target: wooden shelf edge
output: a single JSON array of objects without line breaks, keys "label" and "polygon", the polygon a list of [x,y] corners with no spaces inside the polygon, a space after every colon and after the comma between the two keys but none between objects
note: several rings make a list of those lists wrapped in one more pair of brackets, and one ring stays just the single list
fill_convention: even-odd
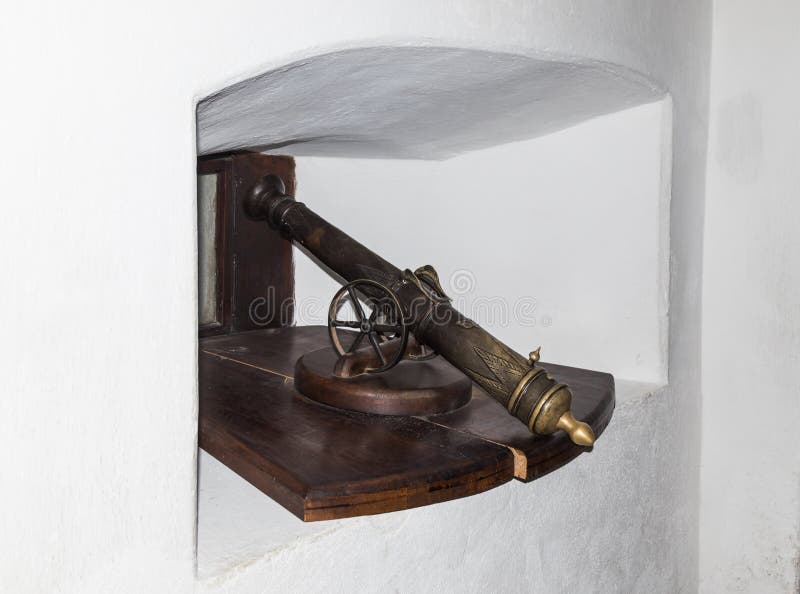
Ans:
[{"label": "wooden shelf edge", "polygon": [[389,491],[382,489],[375,491],[323,499],[312,492],[304,503],[304,514],[301,519],[305,521],[313,521],[372,515],[415,508],[458,499],[485,492],[509,482],[513,479],[513,458],[507,457],[493,469],[486,469],[454,478],[435,481],[422,485],[406,487]]},{"label": "wooden shelf edge", "polygon": [[[384,417],[342,411],[310,402],[295,391],[290,377],[296,357],[311,348],[328,345],[327,329],[322,326],[248,332],[202,339],[200,356],[201,372],[200,447],[304,521],[326,520],[397,511],[456,499],[484,492],[514,479],[530,482],[565,465],[588,449],[576,446],[562,433],[547,437],[534,437],[500,405],[477,389],[472,402],[458,411],[434,417]],[[553,365],[550,371],[574,383],[575,407],[599,437],[609,423],[614,410],[614,384],[611,375]]]}]

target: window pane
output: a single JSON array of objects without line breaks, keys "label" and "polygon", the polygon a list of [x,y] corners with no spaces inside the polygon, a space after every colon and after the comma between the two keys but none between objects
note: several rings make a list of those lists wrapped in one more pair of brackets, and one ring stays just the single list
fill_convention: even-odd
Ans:
[{"label": "window pane", "polygon": [[198,175],[198,216],[199,306],[199,325],[204,325],[219,322],[217,314],[218,308],[218,286],[216,242],[217,238],[217,186],[218,178],[217,174]]}]

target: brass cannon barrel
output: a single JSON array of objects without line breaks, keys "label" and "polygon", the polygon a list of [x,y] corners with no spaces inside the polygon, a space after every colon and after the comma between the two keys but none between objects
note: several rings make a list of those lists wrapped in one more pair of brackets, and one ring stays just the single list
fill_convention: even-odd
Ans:
[{"label": "brass cannon barrel", "polygon": [[525,358],[511,349],[451,306],[448,299],[440,299],[423,288],[418,276],[408,270],[402,271],[373,252],[286,194],[282,181],[275,176],[267,176],[251,190],[244,203],[245,212],[253,219],[264,220],[303,247],[333,273],[347,281],[366,279],[374,281],[390,289],[403,307],[406,323],[418,342],[431,348],[468,376],[536,434],[549,435],[560,429],[565,430],[576,445],[591,446],[595,438],[591,428],[585,423],[576,420],[570,410],[572,395],[568,387],[556,381],[541,367],[536,365],[539,356],[538,349]]}]

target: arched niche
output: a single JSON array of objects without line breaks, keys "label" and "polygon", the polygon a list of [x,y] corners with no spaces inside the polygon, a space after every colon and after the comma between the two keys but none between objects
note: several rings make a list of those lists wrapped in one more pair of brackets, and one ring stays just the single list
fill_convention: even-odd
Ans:
[{"label": "arched niche", "polygon": [[640,74],[620,66],[590,60],[546,58],[521,54],[452,47],[377,46],[320,53],[263,73],[230,86],[201,101],[197,107],[198,150],[201,155],[234,150],[252,150],[302,155],[388,158],[443,159],[469,151],[543,135],[573,125],[590,118],[655,100],[665,92]]}]

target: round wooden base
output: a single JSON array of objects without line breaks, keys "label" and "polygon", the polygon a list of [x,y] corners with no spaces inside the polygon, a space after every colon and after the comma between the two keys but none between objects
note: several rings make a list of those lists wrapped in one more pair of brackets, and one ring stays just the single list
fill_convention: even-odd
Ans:
[{"label": "round wooden base", "polygon": [[472,383],[466,376],[440,357],[425,361],[402,361],[386,372],[373,374],[364,374],[348,378],[335,377],[332,372],[339,356],[330,348],[323,348],[303,355],[297,360],[295,368],[295,389],[308,398],[333,407],[375,414],[413,416],[440,414],[458,409],[471,401]]}]

